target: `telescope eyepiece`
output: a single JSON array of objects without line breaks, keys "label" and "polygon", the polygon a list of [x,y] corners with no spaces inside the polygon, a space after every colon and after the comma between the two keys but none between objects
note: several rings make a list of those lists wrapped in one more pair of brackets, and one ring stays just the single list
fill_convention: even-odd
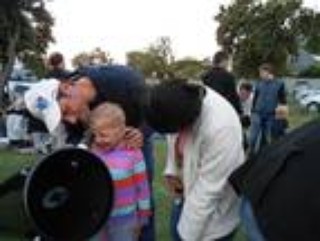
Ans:
[{"label": "telescope eyepiece", "polygon": [[60,208],[65,205],[68,200],[70,196],[70,194],[67,188],[60,186],[58,186],[51,189],[46,193],[45,194],[42,201],[42,205],[44,209],[55,209]]}]

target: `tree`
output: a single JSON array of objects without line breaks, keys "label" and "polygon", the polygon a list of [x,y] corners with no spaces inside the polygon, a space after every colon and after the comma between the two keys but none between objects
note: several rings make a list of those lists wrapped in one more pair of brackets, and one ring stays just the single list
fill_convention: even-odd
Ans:
[{"label": "tree", "polygon": [[134,68],[138,69],[140,71],[148,78],[157,77],[155,78],[163,79],[167,78],[172,75],[171,67],[170,67],[174,60],[173,52],[171,46],[171,42],[170,38],[166,37],[160,37],[156,42],[152,44],[144,51],[134,51],[127,53],[127,63]]},{"label": "tree", "polygon": [[22,61],[27,60],[26,62],[32,65],[36,63],[43,65],[43,62],[38,60],[42,59],[42,55],[45,53],[49,43],[53,41],[51,29],[54,23],[52,16],[46,9],[45,0],[2,0],[0,6],[0,61],[2,68],[2,73],[0,76],[0,103],[3,107],[4,91],[4,87],[13,67],[16,58],[20,58]]},{"label": "tree", "polygon": [[127,53],[127,64],[138,70],[143,73],[145,77],[151,79],[155,78],[159,80],[164,80],[169,79],[173,77],[187,79],[198,79],[200,75],[206,67],[205,61],[200,61],[195,59],[191,57],[185,58],[178,60],[175,59],[171,45],[171,40],[167,37],[160,37],[156,41],[143,51],[134,51]]},{"label": "tree", "polygon": [[148,78],[155,77],[159,71],[161,67],[157,66],[157,61],[154,56],[147,52],[139,51],[133,51],[128,53],[127,54],[127,64],[135,69],[139,70],[144,76]]},{"label": "tree", "polygon": [[29,52],[30,53],[26,52],[28,53],[23,53],[18,56],[19,59],[23,61],[24,66],[31,70],[36,76],[41,78],[45,76],[47,72],[46,63],[46,57],[39,53]]},{"label": "tree", "polygon": [[80,68],[88,66],[90,66],[91,62],[89,54],[85,52],[82,52],[73,57],[72,62],[73,67],[76,68]]},{"label": "tree", "polygon": [[233,4],[227,7],[221,6],[219,14],[214,18],[220,23],[217,32],[217,42],[222,48],[233,56],[234,69],[235,73],[241,77],[255,77],[257,74],[257,69],[260,64],[264,62],[270,62],[274,64],[280,75],[287,72],[287,60],[290,55],[296,55],[298,50],[302,46],[309,46],[315,41],[315,37],[319,36],[319,31],[320,25],[316,24],[319,18],[319,14],[315,13],[313,10],[302,7],[302,0],[269,0],[265,1],[251,0],[235,0]]},{"label": "tree", "polygon": [[299,77],[306,78],[319,78],[320,76],[320,63],[315,63],[315,64],[311,66],[307,69],[302,71],[299,73]]},{"label": "tree", "polygon": [[178,60],[173,63],[172,62],[171,69],[172,71],[176,77],[186,79],[191,79],[195,80],[199,79],[200,75],[204,72],[205,66],[204,62],[197,60],[193,58],[183,58],[185,59]]},{"label": "tree", "polygon": [[97,47],[92,51],[89,53],[90,59],[91,64],[99,64],[97,65],[106,64],[110,64],[114,61],[113,60],[110,54],[110,53],[104,51]]},{"label": "tree", "polygon": [[[302,20],[301,18],[301,22],[304,21],[310,21],[304,26],[309,26],[308,28],[304,29],[304,32],[308,33],[308,37],[305,39],[304,46],[306,50],[312,53],[320,55],[320,30],[319,32],[320,24],[320,14],[309,10],[304,15]],[[310,19],[310,15],[312,16]],[[302,22],[301,25],[303,24]]]},{"label": "tree", "polygon": [[100,65],[109,64],[113,62],[113,60],[109,53],[104,51],[100,48],[96,47],[98,48],[96,48],[89,52],[82,52],[76,55],[72,60],[72,65],[76,68],[87,67],[85,66]]}]

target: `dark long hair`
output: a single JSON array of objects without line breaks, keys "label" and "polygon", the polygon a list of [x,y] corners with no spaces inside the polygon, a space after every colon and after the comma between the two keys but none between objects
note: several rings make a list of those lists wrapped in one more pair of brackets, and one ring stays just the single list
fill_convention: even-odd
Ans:
[{"label": "dark long hair", "polygon": [[203,87],[199,85],[187,83],[185,81],[177,80],[166,82],[150,87],[146,100],[145,111],[145,116],[149,125],[157,131],[161,133],[177,133],[180,129],[191,126],[197,119],[201,113],[202,101],[205,91]]}]

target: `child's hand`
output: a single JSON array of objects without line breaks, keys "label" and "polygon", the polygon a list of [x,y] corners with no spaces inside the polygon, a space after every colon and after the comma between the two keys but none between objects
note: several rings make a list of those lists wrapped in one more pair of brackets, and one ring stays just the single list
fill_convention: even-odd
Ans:
[{"label": "child's hand", "polygon": [[181,180],[182,179],[176,176],[165,176],[165,181],[167,188],[169,192],[172,196],[173,198],[177,197],[181,197],[183,194],[183,185]]},{"label": "child's hand", "polygon": [[129,127],[125,129],[127,130],[126,131],[125,135],[124,140],[121,144],[125,146],[125,147],[137,149],[141,148],[143,145],[143,135],[140,130],[135,128]]}]

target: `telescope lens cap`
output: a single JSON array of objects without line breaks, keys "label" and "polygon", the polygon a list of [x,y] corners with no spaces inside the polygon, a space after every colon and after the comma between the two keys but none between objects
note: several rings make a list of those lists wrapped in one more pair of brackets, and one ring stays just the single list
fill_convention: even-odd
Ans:
[{"label": "telescope lens cap", "polygon": [[106,221],[112,208],[113,200],[113,183],[109,172],[106,166],[98,157],[91,153],[81,149],[71,148],[58,151],[46,157],[35,166],[28,177],[24,193],[24,202],[29,216],[39,231],[41,235],[57,240],[84,240],[89,238],[99,231],[102,226]]}]

